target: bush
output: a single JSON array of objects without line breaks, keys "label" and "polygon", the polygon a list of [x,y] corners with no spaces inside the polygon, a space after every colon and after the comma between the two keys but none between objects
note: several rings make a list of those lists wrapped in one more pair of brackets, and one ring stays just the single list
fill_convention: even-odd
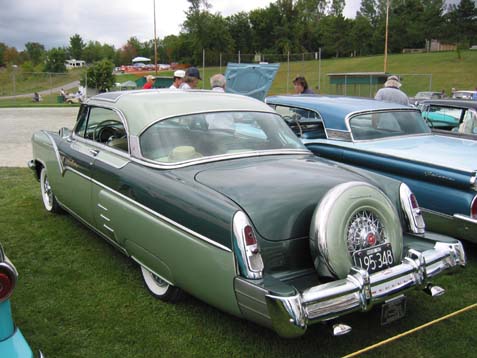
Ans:
[{"label": "bush", "polygon": [[86,73],[86,78],[81,79],[81,85],[86,86],[90,88],[96,88],[100,93],[107,91],[114,86],[115,82],[115,77],[113,74],[114,64],[108,60],[103,60],[93,64],[93,65],[89,67]]}]

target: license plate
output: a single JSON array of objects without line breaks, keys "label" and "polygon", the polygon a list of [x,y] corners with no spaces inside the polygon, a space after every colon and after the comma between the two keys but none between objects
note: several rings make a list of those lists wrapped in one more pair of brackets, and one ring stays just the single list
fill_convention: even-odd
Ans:
[{"label": "license plate", "polygon": [[386,325],[399,319],[405,316],[406,312],[406,299],[404,295],[399,296],[394,298],[387,301],[382,305],[381,312],[381,325]]},{"label": "license plate", "polygon": [[386,243],[381,245],[375,246],[361,250],[357,251],[353,255],[353,259],[354,265],[364,269],[370,273],[378,271],[383,270],[391,266],[394,262],[394,256],[393,258],[392,248],[390,243]]}]

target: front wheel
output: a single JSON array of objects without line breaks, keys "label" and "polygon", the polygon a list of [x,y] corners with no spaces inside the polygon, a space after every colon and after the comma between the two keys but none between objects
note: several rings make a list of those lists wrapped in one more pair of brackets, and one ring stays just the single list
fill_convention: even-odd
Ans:
[{"label": "front wheel", "polygon": [[150,271],[146,267],[141,266],[141,270],[144,281],[148,289],[153,296],[163,301],[170,302],[175,302],[181,299],[183,295],[183,291],[177,287],[174,286],[168,283]]},{"label": "front wheel", "polygon": [[49,212],[53,213],[57,213],[61,212],[61,208],[59,205],[53,192],[49,182],[46,168],[42,168],[40,176],[40,185],[42,200],[45,209]]}]

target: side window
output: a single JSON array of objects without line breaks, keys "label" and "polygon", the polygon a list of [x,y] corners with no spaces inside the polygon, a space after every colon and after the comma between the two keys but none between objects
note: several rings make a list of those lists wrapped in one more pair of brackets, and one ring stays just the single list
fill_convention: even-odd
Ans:
[{"label": "side window", "polygon": [[310,110],[299,108],[276,105],[275,109],[282,117],[292,130],[299,136],[303,138],[309,139],[326,138],[322,119],[319,113]]},{"label": "side window", "polygon": [[438,128],[441,127],[445,128],[449,128],[457,127],[460,121],[462,114],[462,110],[457,108],[444,107],[433,105],[431,105],[425,113],[425,118],[431,123],[432,127]]},{"label": "side window", "polygon": [[85,131],[84,137],[93,141],[104,144],[119,150],[128,151],[128,143],[126,130],[121,120],[115,112],[109,109],[97,107],[91,107],[89,113],[88,119]]}]

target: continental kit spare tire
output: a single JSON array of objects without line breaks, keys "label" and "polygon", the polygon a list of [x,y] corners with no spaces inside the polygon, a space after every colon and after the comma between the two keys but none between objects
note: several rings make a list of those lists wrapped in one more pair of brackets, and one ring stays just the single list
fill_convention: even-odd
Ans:
[{"label": "continental kit spare tire", "polygon": [[348,275],[353,264],[353,253],[359,250],[386,243],[390,243],[392,248],[393,256],[392,264],[400,263],[402,258],[403,246],[401,223],[395,208],[391,201],[380,189],[365,182],[348,182],[336,186],[328,191],[315,209],[310,228],[310,248],[316,270],[321,277],[344,279]]}]

